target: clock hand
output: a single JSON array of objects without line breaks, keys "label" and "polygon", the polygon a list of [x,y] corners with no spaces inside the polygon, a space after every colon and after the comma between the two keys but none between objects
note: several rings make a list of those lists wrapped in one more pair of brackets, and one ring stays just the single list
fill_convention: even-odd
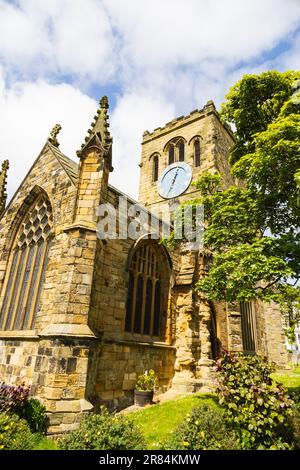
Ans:
[{"label": "clock hand", "polygon": [[168,191],[167,195],[169,195],[170,191],[172,190],[178,174],[179,170],[177,167],[177,169],[173,179],[171,183],[171,185]]}]

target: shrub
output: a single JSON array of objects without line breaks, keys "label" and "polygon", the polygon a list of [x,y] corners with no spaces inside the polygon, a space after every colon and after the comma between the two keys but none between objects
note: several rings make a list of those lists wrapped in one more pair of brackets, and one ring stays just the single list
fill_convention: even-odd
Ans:
[{"label": "shrub", "polygon": [[46,409],[40,401],[34,398],[29,398],[30,388],[25,386],[23,382],[20,386],[7,385],[1,382],[0,389],[0,412],[13,413],[26,420],[30,427],[30,430],[34,433],[46,433],[48,424],[48,419],[46,413]]},{"label": "shrub", "polygon": [[7,413],[0,413],[0,450],[28,450],[33,449],[36,442],[36,437],[32,434],[28,425],[25,420],[21,419],[16,415],[11,414]]},{"label": "shrub", "polygon": [[25,402],[24,406],[16,410],[16,412],[20,418],[24,418],[29,425],[31,431],[35,433],[45,434],[47,430],[48,424],[48,418],[46,414],[46,408],[39,400],[34,398],[30,398]]},{"label": "shrub", "polygon": [[141,391],[153,391],[156,383],[157,379],[155,372],[151,369],[148,373],[146,370],[146,372],[138,377],[136,385],[136,390]]},{"label": "shrub", "polygon": [[217,369],[221,374],[219,390],[219,402],[225,410],[228,424],[234,428],[243,449],[289,449],[293,442],[293,433],[291,423],[293,402],[286,396],[286,391],[282,385],[274,381],[271,377],[274,367],[265,360],[256,356],[247,356],[229,353],[225,351],[222,356],[217,362]]},{"label": "shrub", "polygon": [[193,409],[184,422],[180,424],[172,434],[172,436],[163,448],[174,450],[222,450],[239,449],[239,447],[236,436],[233,431],[227,427],[224,418],[224,413],[218,407],[207,404],[201,404],[200,406]]},{"label": "shrub", "polygon": [[2,382],[0,385],[0,412],[6,412],[10,411],[13,412],[17,409],[22,408],[27,401],[30,393],[30,388],[26,387],[24,383],[18,386],[8,385]]},{"label": "shrub", "polygon": [[294,445],[295,449],[300,450],[300,403],[296,403],[298,404],[294,404],[293,408],[292,423],[294,438]]},{"label": "shrub", "polygon": [[67,436],[61,440],[59,445],[61,449],[68,450],[136,450],[145,448],[144,440],[139,430],[133,422],[125,416],[118,415],[109,413],[105,407],[101,407],[100,414],[90,414],[81,422],[78,429],[73,431]]}]

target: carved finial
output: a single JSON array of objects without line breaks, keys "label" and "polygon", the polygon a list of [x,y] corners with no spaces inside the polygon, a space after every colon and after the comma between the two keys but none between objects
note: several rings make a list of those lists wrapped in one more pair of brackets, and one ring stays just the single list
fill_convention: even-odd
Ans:
[{"label": "carved finial", "polygon": [[107,96],[103,96],[99,102],[100,106],[98,110],[96,115],[94,116],[94,120],[91,124],[91,128],[87,132],[88,135],[85,138],[85,143],[81,144],[81,149],[77,153],[78,157],[81,158],[84,149],[88,148],[91,144],[91,143],[95,144],[95,141],[101,142],[101,144],[104,150],[104,154],[107,158],[110,169],[112,169],[111,164],[111,158],[112,138],[108,130],[109,126],[109,118],[108,113],[109,105]]},{"label": "carved finial", "polygon": [[6,189],[7,179],[7,175],[9,167],[9,160],[4,160],[1,167],[0,178],[0,216],[1,216],[5,209],[7,197]]},{"label": "carved finial", "polygon": [[107,96],[103,96],[100,101],[100,107],[106,109],[110,108],[109,107],[108,99]]},{"label": "carved finial", "polygon": [[58,148],[59,147],[59,143],[57,139],[57,136],[60,131],[62,128],[63,127],[59,124],[56,124],[51,131],[48,140],[51,144]]}]

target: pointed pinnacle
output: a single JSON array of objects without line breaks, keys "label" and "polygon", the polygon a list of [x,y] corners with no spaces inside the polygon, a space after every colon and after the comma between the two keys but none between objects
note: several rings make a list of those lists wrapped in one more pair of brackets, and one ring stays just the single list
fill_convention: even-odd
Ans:
[{"label": "pointed pinnacle", "polygon": [[107,96],[103,96],[100,101],[99,104],[100,102],[100,106],[103,110],[104,107],[104,109],[108,109],[109,107],[108,99]]},{"label": "pointed pinnacle", "polygon": [[9,160],[4,160],[2,164],[2,171],[7,171],[9,168]]},{"label": "pointed pinnacle", "polygon": [[8,160],[4,160],[1,167],[0,178],[0,217],[1,215],[5,209],[7,197],[6,188],[7,178],[7,174],[9,167],[9,162]]},{"label": "pointed pinnacle", "polygon": [[94,121],[91,124],[91,128],[88,129],[87,134],[84,140],[85,142],[81,148],[82,149],[90,144],[88,143],[96,134],[100,139],[104,148],[107,149],[111,146],[112,139],[108,130],[106,129],[109,127],[108,118],[109,120],[108,111],[109,105],[107,96],[103,96],[99,102],[100,106],[97,111],[94,117]]}]

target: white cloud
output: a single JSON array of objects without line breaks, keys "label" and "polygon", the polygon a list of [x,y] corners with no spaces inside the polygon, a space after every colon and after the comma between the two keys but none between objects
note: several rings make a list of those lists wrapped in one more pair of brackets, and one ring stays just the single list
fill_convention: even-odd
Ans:
[{"label": "white cloud", "polygon": [[1,160],[8,158],[11,163],[8,181],[8,192],[11,197],[24,177],[42,148],[53,126],[57,123],[62,124],[62,130],[58,137],[63,152],[76,160],[76,153],[84,139],[97,105],[95,101],[85,95],[79,90],[67,84],[51,85],[43,81],[39,81],[35,83],[19,82],[9,89],[5,88],[4,82],[0,78],[0,138]]},{"label": "white cloud", "polygon": [[[34,83],[26,82],[16,82],[12,88],[6,88],[4,79],[0,72],[0,138],[1,160],[8,158],[11,163],[8,181],[8,193],[11,198],[42,148],[54,124],[59,123],[63,126],[58,137],[60,148],[65,154],[77,161],[76,152],[83,141],[97,107],[97,103],[79,90],[68,84],[52,85],[41,80]],[[171,119],[175,113],[174,104],[165,102],[163,97],[130,94],[120,97],[110,119],[112,131],[114,137],[113,150],[113,164],[115,168],[110,178],[111,183],[133,197],[138,198],[138,186],[140,154],[140,145],[143,131],[147,128],[150,130]]]},{"label": "white cloud", "polygon": [[300,32],[298,32],[293,39],[290,49],[279,55],[276,60],[277,65],[280,70],[299,70],[300,68]]},{"label": "white cloud", "polygon": [[138,0],[48,0],[19,0],[13,3],[6,0],[0,0],[0,56],[3,62],[21,75],[44,74],[52,76],[71,75],[73,80],[84,79],[86,83],[92,82],[103,84],[112,79],[122,85],[129,85],[138,74],[142,81],[154,72],[159,76],[172,70],[175,74],[184,67],[195,67],[205,73],[206,68],[219,63],[229,66],[257,57],[277,44],[280,39],[296,28],[300,20],[300,2],[296,0],[221,0],[154,0],[142,2]]},{"label": "white cloud", "polygon": [[0,0],[0,57],[6,66],[27,77],[42,74],[46,76],[69,75],[75,74],[75,81],[84,79],[88,84],[91,80],[101,84],[111,78],[117,62],[113,56],[115,48],[115,41],[108,16],[105,11],[101,2],[97,0],[19,0],[18,5],[9,3],[4,0]]},{"label": "white cloud", "polygon": [[142,2],[138,0],[132,0],[126,3],[122,0],[103,0],[110,14],[113,22],[124,38],[122,50],[134,64],[140,67],[148,66],[194,64],[199,66],[199,61],[215,58],[225,60],[229,63],[254,57],[274,46],[279,39],[295,27],[300,17],[300,3],[296,0],[209,0],[153,0],[149,2]]},{"label": "white cloud", "polygon": [[16,187],[42,146],[53,124],[60,122],[63,126],[60,138],[62,150],[72,157],[82,141],[96,108],[96,104],[85,92],[93,85],[109,87],[112,82],[118,90],[118,97],[111,118],[114,141],[113,162],[115,168],[110,181],[133,196],[137,196],[140,147],[143,129],[152,129],[179,115],[203,106],[208,99],[214,99],[218,106],[229,88],[244,72],[253,73],[276,67],[280,69],[299,67],[299,33],[289,51],[264,62],[263,54],[276,46],[284,39],[289,39],[300,23],[300,0],[144,0],[14,0],[0,0],[0,60],[3,76],[0,80],[0,142],[1,158],[11,158],[10,192]]},{"label": "white cloud", "polygon": [[174,115],[174,104],[165,102],[163,97],[144,95],[140,95],[132,93],[121,97],[118,101],[115,109],[111,116],[111,127],[114,138],[113,149],[113,165],[115,169],[110,178],[110,182],[127,194],[137,198],[138,194],[139,169],[142,135],[146,128],[150,130],[170,120]]}]

